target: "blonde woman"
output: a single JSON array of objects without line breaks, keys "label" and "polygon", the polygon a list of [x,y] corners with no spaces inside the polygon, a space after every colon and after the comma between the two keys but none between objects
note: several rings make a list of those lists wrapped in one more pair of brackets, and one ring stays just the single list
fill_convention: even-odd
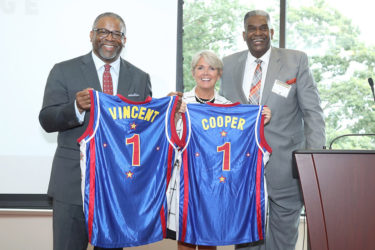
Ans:
[{"label": "blonde woman", "polygon": [[[185,112],[186,103],[199,103],[204,104],[208,102],[219,104],[230,104],[231,102],[216,92],[215,86],[222,74],[223,68],[223,64],[220,58],[213,52],[208,50],[204,50],[197,53],[193,56],[191,65],[193,78],[195,79],[196,85],[193,89],[183,94],[183,102],[181,105],[180,112]],[[175,172],[171,180],[171,184],[168,189],[168,194],[171,195],[171,203],[168,220],[168,238],[176,239],[176,227],[175,223],[176,219],[176,213],[177,209],[176,202],[177,197],[175,192],[176,188],[175,176],[177,172]],[[199,245],[199,246],[178,241],[178,250],[205,249],[216,249],[216,246],[205,246]],[[268,123],[271,118],[271,112],[269,108],[265,107],[263,111],[265,118],[265,123]],[[181,119],[177,125],[177,130],[181,136]],[[174,92],[169,94],[182,94]]]}]

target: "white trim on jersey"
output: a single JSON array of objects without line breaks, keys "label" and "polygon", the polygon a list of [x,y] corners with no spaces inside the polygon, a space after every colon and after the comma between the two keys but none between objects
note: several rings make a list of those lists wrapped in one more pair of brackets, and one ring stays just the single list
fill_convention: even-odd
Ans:
[{"label": "white trim on jersey", "polygon": [[84,140],[84,143],[86,143],[92,139],[94,137],[99,126],[99,124],[101,113],[99,100],[99,96],[98,92],[94,93],[96,94],[97,108],[97,117],[96,122],[97,120],[96,125],[94,131],[90,137],[86,140]]},{"label": "white trim on jersey", "polygon": [[81,153],[84,152],[86,152],[86,146],[87,144],[82,142],[81,144],[80,142],[80,155],[81,159],[80,160],[81,178],[81,187],[82,201],[83,207],[82,205],[83,212],[84,210],[85,194],[84,196],[85,185],[86,167],[86,154]]},{"label": "white trim on jersey", "polygon": [[[172,97],[171,95],[170,100],[167,110],[167,113],[165,117],[165,131],[166,137],[169,143],[173,148],[175,151],[178,150],[177,148],[172,142],[168,133],[168,116],[170,108],[173,98],[173,95]],[[172,114],[171,115],[172,117]]]}]

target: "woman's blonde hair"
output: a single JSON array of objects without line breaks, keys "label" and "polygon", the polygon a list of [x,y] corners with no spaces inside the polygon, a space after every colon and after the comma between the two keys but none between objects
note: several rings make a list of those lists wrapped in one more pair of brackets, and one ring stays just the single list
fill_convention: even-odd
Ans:
[{"label": "woman's blonde hair", "polygon": [[216,69],[220,72],[222,72],[223,67],[223,63],[221,59],[212,51],[208,50],[202,50],[194,55],[192,58],[191,66],[191,70],[194,71],[195,67],[196,67],[199,60],[203,57],[206,62],[211,66]]}]

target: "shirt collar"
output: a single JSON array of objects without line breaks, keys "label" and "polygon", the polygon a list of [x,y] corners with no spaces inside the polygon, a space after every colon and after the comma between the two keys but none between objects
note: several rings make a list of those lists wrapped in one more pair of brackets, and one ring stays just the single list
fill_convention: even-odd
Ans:
[{"label": "shirt collar", "polygon": [[[94,52],[92,52],[92,56],[95,66],[96,70],[98,71],[102,68],[104,68],[104,66],[106,63],[101,60]],[[115,73],[119,74],[120,66],[120,57],[117,57],[119,58],[115,61],[111,63],[110,63],[112,70],[114,70]]]},{"label": "shirt collar", "polygon": [[[270,58],[271,50],[271,45],[270,47],[264,55],[259,58],[260,59],[265,63],[268,64]],[[249,50],[248,53],[248,59],[251,63],[255,63],[255,61],[257,58],[253,56],[250,52]]]}]

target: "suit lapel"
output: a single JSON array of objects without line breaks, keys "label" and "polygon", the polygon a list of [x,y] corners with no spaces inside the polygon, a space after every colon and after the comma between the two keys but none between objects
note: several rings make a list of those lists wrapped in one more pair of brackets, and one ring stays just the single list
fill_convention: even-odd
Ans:
[{"label": "suit lapel", "polygon": [[280,56],[278,52],[277,48],[271,48],[271,51],[269,63],[265,80],[265,83],[262,95],[261,105],[264,105],[267,101],[267,100],[271,93],[274,82],[278,75],[281,69],[282,65],[281,66]]},{"label": "suit lapel", "polygon": [[129,88],[130,84],[127,84],[131,82],[130,76],[129,69],[124,60],[121,58],[120,64],[120,68],[118,84],[118,89],[117,93],[122,95],[125,96],[129,92]]},{"label": "suit lapel", "polygon": [[239,55],[238,59],[238,63],[239,67],[236,68],[234,73],[236,78],[237,78],[234,83],[238,85],[234,87],[237,89],[238,89],[242,103],[248,103],[248,99],[246,95],[243,90],[243,86],[244,72],[247,58],[248,52],[248,50],[245,51]]},{"label": "suit lapel", "polygon": [[92,58],[91,52],[90,52],[82,58],[81,70],[82,70],[84,78],[85,78],[87,87],[90,87],[95,89],[96,90],[102,91],[97,73],[94,62]]}]

